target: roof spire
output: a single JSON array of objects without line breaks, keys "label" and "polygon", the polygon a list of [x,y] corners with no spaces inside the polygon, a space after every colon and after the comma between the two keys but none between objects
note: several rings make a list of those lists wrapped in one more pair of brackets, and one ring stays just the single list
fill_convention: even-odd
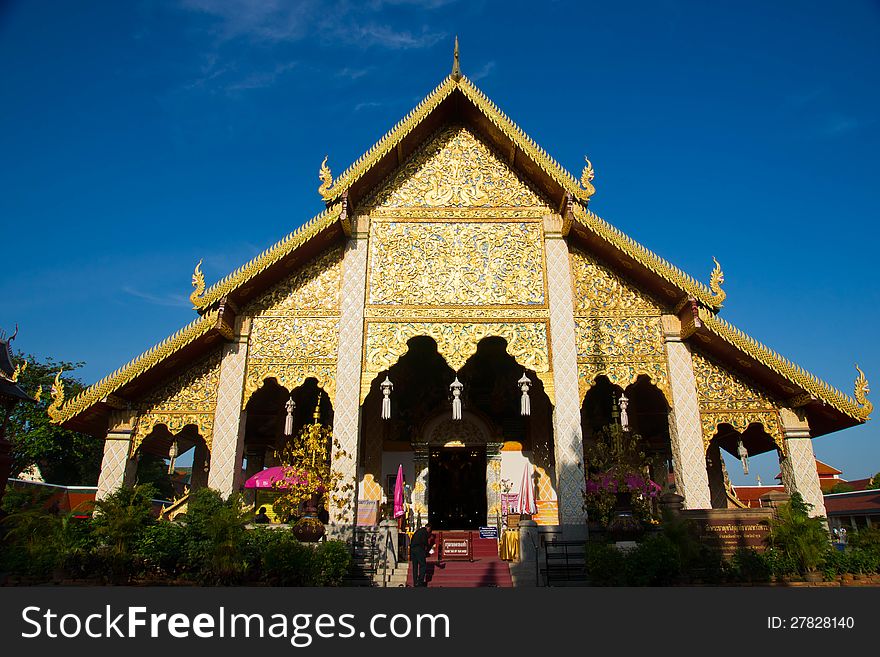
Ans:
[{"label": "roof spire", "polygon": [[451,76],[456,82],[460,80],[462,76],[460,65],[459,45],[458,41],[458,37],[456,35],[455,39],[454,52],[454,61]]}]

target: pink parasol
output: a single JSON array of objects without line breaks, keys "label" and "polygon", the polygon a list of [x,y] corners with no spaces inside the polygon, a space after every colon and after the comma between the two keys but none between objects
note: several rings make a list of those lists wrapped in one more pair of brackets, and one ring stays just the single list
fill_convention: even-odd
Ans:
[{"label": "pink parasol", "polygon": [[245,483],[245,488],[262,489],[272,489],[281,490],[289,488],[292,485],[300,485],[306,483],[306,478],[303,477],[292,468],[284,466],[274,466],[266,469],[251,476]]},{"label": "pink parasol", "polygon": [[533,515],[537,513],[536,503],[534,497],[532,480],[531,475],[531,464],[526,462],[521,483],[520,490],[516,506],[516,512],[520,514]]},{"label": "pink parasol", "polygon": [[405,515],[404,502],[404,493],[403,489],[404,485],[403,477],[402,465],[399,465],[395,483],[394,496],[394,518],[398,518]]}]

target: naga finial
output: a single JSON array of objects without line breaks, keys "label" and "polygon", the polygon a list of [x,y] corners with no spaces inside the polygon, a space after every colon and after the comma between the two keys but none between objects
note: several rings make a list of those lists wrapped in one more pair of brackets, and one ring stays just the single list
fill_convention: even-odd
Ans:
[{"label": "naga finial", "polygon": [[16,366],[11,377],[11,381],[14,383],[17,383],[20,375],[26,371],[28,364],[26,360]]},{"label": "naga finial", "polygon": [[325,201],[332,199],[332,193],[329,192],[333,184],[332,174],[330,168],[327,166],[328,156],[325,156],[319,171],[319,179],[321,180],[321,184],[318,189],[318,192]]},{"label": "naga finial", "polygon": [[860,404],[865,419],[868,419],[873,409],[873,404],[867,399],[867,395],[870,391],[869,384],[864,374],[856,363],[856,369],[859,374],[855,382],[854,393],[856,401]]},{"label": "naga finial", "polygon": [[586,199],[589,199],[596,191],[592,183],[595,176],[595,173],[591,162],[588,157],[584,157],[586,164],[581,174],[580,185],[585,192]]},{"label": "naga finial", "polygon": [[52,403],[48,407],[47,412],[52,422],[56,423],[60,421],[62,416],[60,409],[64,402],[64,385],[61,376],[63,370],[63,366],[56,375],[51,390]]},{"label": "naga finial", "polygon": [[724,282],[724,275],[719,262],[713,257],[715,265],[710,277],[710,288],[713,294],[713,300],[720,306],[726,298],[726,292],[720,287]]},{"label": "naga finial", "polygon": [[456,82],[462,78],[462,74],[460,66],[460,58],[458,37],[456,35],[455,39],[454,52],[454,60],[452,69],[451,76]]},{"label": "naga finial", "polygon": [[194,270],[192,277],[192,285],[194,289],[189,298],[193,305],[193,307],[197,309],[201,307],[202,298],[200,298],[203,294],[205,290],[205,280],[203,272],[201,270],[202,260],[200,259]]}]

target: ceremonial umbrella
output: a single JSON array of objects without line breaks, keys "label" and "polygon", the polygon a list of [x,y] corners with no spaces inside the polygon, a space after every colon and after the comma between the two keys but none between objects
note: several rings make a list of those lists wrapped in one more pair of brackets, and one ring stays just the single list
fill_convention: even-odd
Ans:
[{"label": "ceremonial umbrella", "polygon": [[285,466],[274,466],[266,469],[251,476],[245,483],[245,488],[282,490],[290,488],[293,485],[300,485],[306,482],[305,478],[292,468]]},{"label": "ceremonial umbrella", "polygon": [[522,478],[520,489],[520,493],[517,501],[516,512],[520,514],[533,515],[537,513],[536,505],[533,492],[533,486],[531,476],[531,464],[526,462]]},{"label": "ceremonial umbrella", "polygon": [[405,515],[404,502],[404,486],[402,465],[399,465],[395,483],[394,496],[394,519]]}]

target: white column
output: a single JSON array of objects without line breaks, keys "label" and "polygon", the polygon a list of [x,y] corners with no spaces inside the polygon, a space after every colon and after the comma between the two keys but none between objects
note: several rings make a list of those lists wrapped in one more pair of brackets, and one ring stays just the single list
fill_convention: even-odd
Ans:
[{"label": "white column", "polygon": [[137,460],[129,458],[129,453],[133,430],[129,428],[117,428],[108,432],[105,441],[104,450],[96,495],[96,500],[102,500],[121,487],[133,484],[137,465]]},{"label": "white column", "polygon": [[677,492],[685,498],[683,504],[686,509],[712,508],[695,377],[690,349],[682,340],[680,334],[681,326],[677,316],[663,316],[663,324],[666,347],[669,379],[673,405],[669,418],[670,435]]},{"label": "white column", "polygon": [[241,409],[245,377],[250,323],[249,318],[239,318],[236,322],[237,329],[235,338],[231,343],[224,345],[214,420],[208,487],[217,490],[225,497],[240,489],[246,415]]},{"label": "white column", "polygon": [[586,518],[583,495],[585,483],[580,405],[577,376],[577,357],[574,316],[573,287],[568,248],[562,234],[562,220],[559,216],[545,217],[545,247],[550,318],[550,337],[555,400],[553,420],[556,479],[559,510],[559,519],[565,539],[577,539],[586,534]]},{"label": "white column", "polygon": [[352,235],[344,253],[341,289],[339,335],[337,362],[336,393],[333,424],[334,446],[332,458],[332,469],[339,474],[338,486],[331,495],[329,509],[331,532],[337,532],[341,538],[346,538],[354,526],[357,510],[357,471],[360,418],[360,399],[364,326],[364,306],[366,279],[368,236],[368,220],[358,216],[354,223]]},{"label": "white column", "polygon": [[826,516],[823,496],[818,476],[809,425],[804,417],[799,417],[795,411],[784,409],[780,410],[786,454],[780,461],[782,481],[788,495],[798,492],[806,503],[812,505],[810,516]]}]

